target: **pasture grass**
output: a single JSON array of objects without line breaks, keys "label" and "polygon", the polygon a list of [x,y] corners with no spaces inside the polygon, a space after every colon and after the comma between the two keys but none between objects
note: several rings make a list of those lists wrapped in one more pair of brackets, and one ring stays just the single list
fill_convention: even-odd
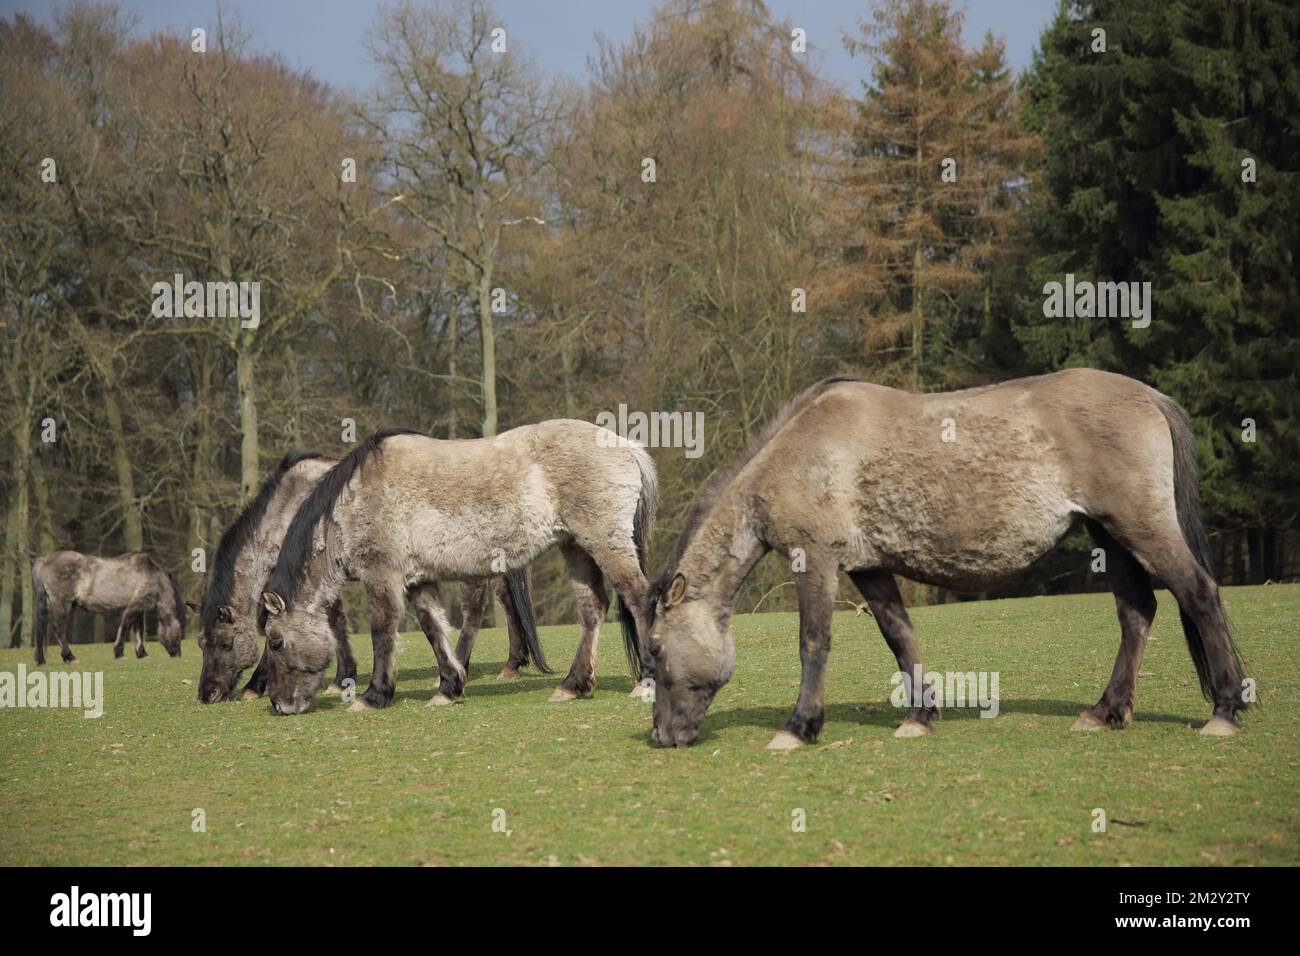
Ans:
[{"label": "pasture grass", "polygon": [[[151,642],[149,658],[113,660],[109,645],[80,646],[78,669],[104,670],[106,707],[99,720],[64,710],[0,710],[0,864],[687,864],[1085,864],[1293,865],[1300,861],[1297,633],[1300,585],[1226,589],[1226,606],[1265,707],[1246,716],[1246,732],[1229,739],[1203,738],[1193,731],[1208,718],[1170,596],[1165,592],[1142,670],[1136,719],[1128,731],[1079,734],[1067,730],[1079,711],[1095,702],[1110,673],[1120,634],[1109,594],[965,603],[912,611],[928,670],[999,671],[1002,713],[993,720],[950,710],[927,739],[896,740],[890,735],[901,715],[887,702],[894,663],[869,616],[837,614],[827,690],[828,712],[820,743],[785,754],[762,749],[793,708],[799,675],[796,616],[779,612],[736,618],[736,677],[718,694],[694,749],[662,752],[649,744],[650,705],[631,699],[615,624],[606,625],[596,697],[563,705],[546,700],[561,675],[496,681],[507,651],[502,630],[482,632],[464,705],[426,709],[437,679],[423,635],[403,634],[396,703],[385,711],[354,714],[329,697],[300,718],[273,718],[264,702],[200,706],[194,698],[199,659],[193,639],[176,661]],[[577,643],[576,625],[542,629],[549,660],[563,673]],[[30,663],[30,649],[0,651],[0,671]],[[369,639],[355,639],[363,685],[370,666]],[[1092,832],[1094,807],[1108,814],[1107,832]],[[206,814],[206,832],[192,832],[194,809]],[[806,832],[791,829],[796,809],[806,814]],[[497,809],[504,811],[505,833],[492,830]]]}]

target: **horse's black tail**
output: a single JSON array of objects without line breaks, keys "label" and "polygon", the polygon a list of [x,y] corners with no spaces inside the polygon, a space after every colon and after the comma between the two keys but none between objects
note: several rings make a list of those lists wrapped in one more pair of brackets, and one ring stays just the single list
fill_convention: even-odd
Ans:
[{"label": "horse's black tail", "polygon": [[39,562],[32,562],[31,575],[33,590],[33,642],[35,662],[38,666],[45,663],[44,647],[45,649],[49,618],[49,595],[39,569]]},{"label": "horse's black tail", "polygon": [[[1213,582],[1217,582],[1215,562],[1203,520],[1200,498],[1197,459],[1190,417],[1177,402],[1158,392],[1157,404],[1167,420],[1173,446],[1174,494],[1177,517],[1184,540],[1196,561]],[[1201,630],[1180,603],[1180,617],[1189,651],[1194,663],[1204,697],[1212,701],[1215,681],[1214,671]],[[1228,673],[1221,677],[1236,687],[1239,709],[1246,709],[1249,703],[1242,698],[1244,666],[1227,625],[1217,588],[1213,588],[1212,599],[1223,619]]]},{"label": "horse's black tail", "polygon": [[523,634],[526,646],[535,666],[541,673],[548,674],[553,673],[545,658],[537,632],[526,567],[522,567],[511,571],[504,575],[516,622]]},{"label": "horse's black tail", "polygon": [[179,624],[181,638],[184,638],[187,621],[186,614],[186,606],[181,596],[174,574],[169,572],[167,576],[170,584],[176,616]]},{"label": "horse's black tail", "polygon": [[[652,458],[642,448],[633,446],[633,450],[641,479],[641,487],[633,518],[633,538],[640,569],[644,578],[646,570],[646,562],[653,532],[657,499],[657,476]],[[640,637],[635,617],[620,593],[618,601],[620,621],[625,651],[631,672],[638,681],[642,679],[643,673]]]}]

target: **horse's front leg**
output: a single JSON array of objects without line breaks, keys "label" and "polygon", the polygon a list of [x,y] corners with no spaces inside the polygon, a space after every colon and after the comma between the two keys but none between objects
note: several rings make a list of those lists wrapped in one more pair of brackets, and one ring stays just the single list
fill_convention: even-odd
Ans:
[{"label": "horse's front leg", "polygon": [[490,598],[488,582],[485,578],[460,582],[460,594],[462,625],[455,651],[455,655],[462,668],[467,672],[478,632]]},{"label": "horse's front leg", "polygon": [[249,680],[241,692],[239,700],[246,701],[257,700],[265,694],[269,675],[268,668],[268,653],[265,648]]},{"label": "horse's front leg", "polygon": [[132,620],[131,627],[134,633],[135,639],[135,655],[138,660],[147,656],[145,645],[145,614],[141,611],[135,611],[132,615]]},{"label": "horse's front leg", "polygon": [[794,712],[784,729],[777,734],[768,745],[769,749],[787,750],[816,740],[824,722],[825,710],[824,694],[825,672],[831,641],[831,622],[838,583],[837,579],[838,565],[833,559],[824,558],[818,562],[810,555],[808,569],[797,574],[796,585],[800,618],[800,653],[802,669],[799,695]]},{"label": "horse's front leg", "polygon": [[339,695],[345,692],[349,686],[355,689],[357,672],[356,661],[351,650],[346,614],[341,597],[331,605],[328,612],[329,620],[336,647],[337,665],[335,678],[325,691],[326,695]]},{"label": "horse's front leg", "polygon": [[[910,620],[893,575],[886,571],[853,571],[848,575],[867,603],[881,633],[890,649],[894,653],[911,706],[907,717],[895,731],[895,737],[914,737],[932,732],[932,719],[938,708],[934,705],[926,705],[925,699],[932,695],[930,685],[924,681],[924,670]],[[917,674],[922,674],[922,685],[919,689],[914,684]]]},{"label": "horse's front leg", "polygon": [[372,676],[366,692],[349,707],[350,711],[385,708],[390,704],[395,692],[395,650],[398,628],[404,607],[403,588],[391,582],[367,582],[367,589],[371,618],[373,657]]}]

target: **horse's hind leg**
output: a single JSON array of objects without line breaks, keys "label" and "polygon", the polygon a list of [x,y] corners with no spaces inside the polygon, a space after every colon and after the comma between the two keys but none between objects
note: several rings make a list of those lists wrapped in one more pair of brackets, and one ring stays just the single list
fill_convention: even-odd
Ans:
[{"label": "horse's hind leg", "polygon": [[127,614],[131,616],[131,622],[130,627],[134,634],[135,640],[135,656],[139,659],[148,656],[145,647],[145,616],[143,611],[128,609]]},{"label": "horse's hind leg", "polygon": [[113,650],[114,650],[114,657],[118,659],[123,658],[126,638],[128,629],[127,625],[128,621],[127,613],[124,611],[120,619]]},{"label": "horse's hind leg", "polygon": [[635,552],[598,548],[594,548],[589,552],[604,576],[613,586],[621,601],[620,614],[626,652],[630,659],[635,657],[641,670],[641,678],[630,693],[631,697],[652,700],[654,695],[654,682],[650,658],[646,651],[644,636],[649,633],[649,626],[643,612],[644,599],[649,587]]},{"label": "horse's hind leg", "polygon": [[64,663],[71,664],[76,664],[78,660],[70,648],[67,636],[67,627],[71,614],[72,606],[65,606],[57,607],[51,606],[50,611],[49,626],[61,649],[61,657]]},{"label": "horse's hind leg", "polygon": [[915,675],[924,673],[912,626],[894,577],[888,571],[850,571],[849,577],[867,602],[878,627],[888,646],[895,656],[911,706],[906,718],[895,732],[895,737],[914,737],[932,733],[932,718],[939,708],[924,705],[928,685],[924,685],[918,694],[914,685]]},{"label": "horse's hind leg", "polygon": [[837,579],[838,567],[832,559],[816,560],[810,555],[807,569],[795,576],[800,622],[801,681],[796,707],[785,728],[777,734],[768,745],[768,749],[787,750],[817,739],[824,721],[825,709],[824,696],[825,670],[831,644],[831,623],[838,583]]},{"label": "horse's hind leg", "polygon": [[1142,543],[1126,542],[1154,576],[1161,580],[1178,601],[1184,634],[1205,696],[1214,702],[1212,718],[1202,729],[1202,733],[1219,736],[1231,735],[1241,728],[1235,715],[1249,706],[1244,697],[1244,676],[1241,663],[1231,639],[1217,584],[1208,570],[1201,566],[1187,546],[1180,531],[1174,529],[1157,539]]},{"label": "horse's hind leg", "polygon": [[590,555],[576,543],[566,542],[560,546],[570,578],[582,631],[580,642],[570,671],[549,699],[559,702],[592,696],[596,682],[595,667],[600,628],[609,604],[601,569]]},{"label": "horse's hind leg", "polygon": [[1148,573],[1128,550],[1120,544],[1097,522],[1089,520],[1086,525],[1096,544],[1104,550],[1106,558],[1106,574],[1113,591],[1121,627],[1121,644],[1110,680],[1098,703],[1083,712],[1071,728],[1078,731],[1089,731],[1110,728],[1122,729],[1129,725],[1134,709],[1137,677],[1157,605]]},{"label": "horse's hind leg", "polygon": [[407,592],[407,597],[415,610],[421,626],[435,654],[437,660],[440,678],[439,689],[427,704],[434,706],[449,704],[463,696],[466,673],[449,642],[451,627],[442,604],[437,584],[430,582],[410,587]]},{"label": "horse's hind leg", "polygon": [[331,605],[328,611],[328,617],[336,648],[337,661],[336,674],[332,683],[324,691],[325,695],[335,696],[343,693],[350,687],[355,689],[357,673],[356,661],[351,650],[346,615],[341,597]]}]

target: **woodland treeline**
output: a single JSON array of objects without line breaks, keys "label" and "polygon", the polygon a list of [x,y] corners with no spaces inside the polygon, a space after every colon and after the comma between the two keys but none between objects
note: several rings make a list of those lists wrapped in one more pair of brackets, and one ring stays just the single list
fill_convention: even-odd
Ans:
[{"label": "woodland treeline", "polygon": [[[942,1],[880,0],[819,45],[848,43],[862,74],[852,90],[829,83],[793,32],[756,0],[667,0],[627,38],[602,41],[582,84],[545,75],[528,53],[529,40],[479,0],[398,3],[378,13],[364,43],[382,78],[377,89],[338,91],[266,54],[275,38],[247,36],[227,11],[214,10],[201,53],[190,35],[142,35],[121,6],[73,3],[46,29],[21,15],[0,21],[0,391],[8,466],[0,470],[4,520],[0,621],[18,641],[30,604],[30,559],[59,547],[106,555],[144,548],[176,574],[189,599],[201,595],[206,575],[191,569],[289,447],[340,455],[378,426],[412,426],[439,437],[476,437],[547,417],[593,418],[617,407],[705,414],[704,455],[655,449],[662,489],[654,564],[667,549],[694,494],[791,395],[822,376],[845,372],[916,390],[953,389],[1082,364],[1131,374],[1173,395],[1195,416],[1208,518],[1227,582],[1259,582],[1297,575],[1300,184],[1300,8],[1285,0],[1131,0],[1061,4],[1025,74],[1014,75],[995,36],[965,46],[960,12]],[[1046,318],[1043,285],[1066,276],[1153,284],[1149,327],[1112,317]],[[260,282],[260,321],[155,314],[153,284],[185,280]],[[1018,594],[1101,588],[1082,536],[1020,583]],[[569,620],[573,606],[555,560],[533,569],[540,619]],[[789,570],[766,561],[741,609],[790,607]]]}]

